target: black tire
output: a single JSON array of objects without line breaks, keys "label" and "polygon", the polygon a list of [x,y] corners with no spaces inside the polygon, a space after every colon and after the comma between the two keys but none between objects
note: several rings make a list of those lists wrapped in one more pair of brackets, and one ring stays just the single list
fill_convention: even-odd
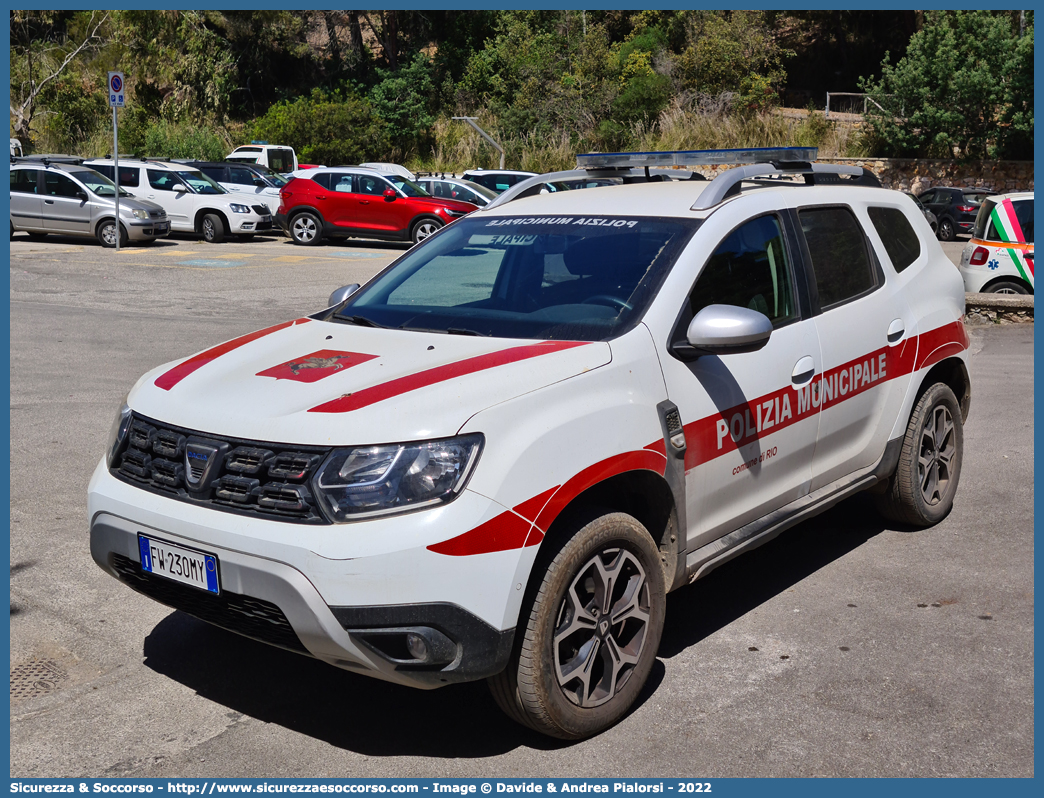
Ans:
[{"label": "black tire", "polygon": [[992,284],[987,288],[987,293],[1008,294],[1018,294],[1023,295],[1031,293],[1027,286],[1019,281],[1011,280],[1004,280]]},{"label": "black tire", "polygon": [[414,244],[419,243],[443,227],[444,223],[439,220],[432,217],[425,217],[415,222],[412,227],[411,232],[411,238]]},{"label": "black tire", "polygon": [[48,234],[39,232],[27,232],[28,237],[32,240],[37,241],[42,240],[46,238]]},{"label": "black tire", "polygon": [[950,511],[959,482],[963,451],[963,424],[959,404],[951,389],[943,383],[935,383],[922,395],[912,412],[904,438],[898,465],[882,492],[876,496],[877,509],[888,519],[918,527],[926,527],[941,521]]},{"label": "black tire", "polygon": [[200,230],[203,240],[208,243],[215,244],[223,243],[226,233],[224,223],[221,217],[216,214],[205,214],[201,220]]},{"label": "black tire", "polygon": [[937,237],[942,241],[953,241],[956,237],[953,221],[949,219],[941,219],[938,224]]},{"label": "black tire", "polygon": [[15,230],[13,226],[13,222],[10,222],[10,239],[8,240],[13,240]]},{"label": "black tire", "polygon": [[294,244],[305,246],[316,246],[322,241],[323,236],[321,219],[316,215],[310,212],[302,212],[293,216],[288,223],[290,237]]},{"label": "black tire", "polygon": [[657,547],[643,525],[625,513],[607,513],[584,524],[558,548],[532,596],[523,609],[514,648],[506,670],[489,679],[490,689],[499,706],[514,720],[547,735],[564,739],[583,739],[612,726],[628,712],[643,687],[655,661],[665,618],[665,581]]},{"label": "black tire", "polygon": [[[103,247],[108,248],[116,248],[116,224],[114,219],[104,219],[96,229],[96,238]],[[127,245],[129,239],[126,229],[121,223],[119,226],[119,244],[122,248]]]}]

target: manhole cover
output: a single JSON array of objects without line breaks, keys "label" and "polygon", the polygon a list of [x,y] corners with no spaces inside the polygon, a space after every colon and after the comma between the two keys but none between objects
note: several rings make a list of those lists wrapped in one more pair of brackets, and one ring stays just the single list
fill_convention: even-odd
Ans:
[{"label": "manhole cover", "polygon": [[37,697],[54,691],[66,677],[65,673],[54,660],[38,659],[34,658],[15,666],[11,670],[11,699],[16,700]]}]

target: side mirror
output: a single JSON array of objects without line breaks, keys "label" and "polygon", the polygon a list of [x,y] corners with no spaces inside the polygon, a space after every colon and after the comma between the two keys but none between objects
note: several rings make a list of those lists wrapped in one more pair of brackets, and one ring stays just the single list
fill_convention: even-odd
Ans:
[{"label": "side mirror", "polygon": [[356,292],[361,286],[357,283],[341,287],[332,292],[328,300],[328,307],[339,305]]},{"label": "side mirror", "polygon": [[263,179],[259,177],[255,177],[252,182],[257,187],[265,187],[267,184]]},{"label": "side mirror", "polygon": [[176,192],[186,192],[187,188],[184,184],[178,183],[173,186],[173,190]]},{"label": "side mirror", "polygon": [[691,321],[686,331],[686,343],[677,343],[672,346],[672,351],[683,359],[690,360],[706,354],[719,355],[737,354],[756,351],[768,343],[772,330],[772,323],[763,313],[746,308],[728,305],[710,305],[701,310]]},{"label": "side mirror", "polygon": [[383,193],[385,200],[390,202],[395,200],[397,196],[397,192],[391,188],[387,188]]},{"label": "side mirror", "polygon": [[76,197],[83,201],[87,201],[88,197],[87,193],[81,190],[76,192]]}]

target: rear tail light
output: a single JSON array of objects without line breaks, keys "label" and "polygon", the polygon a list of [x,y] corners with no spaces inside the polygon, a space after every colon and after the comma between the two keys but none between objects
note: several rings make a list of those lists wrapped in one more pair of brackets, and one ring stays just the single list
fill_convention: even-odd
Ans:
[{"label": "rear tail light", "polygon": [[976,206],[968,205],[959,205],[955,207],[959,211],[965,213],[970,213],[976,210]]},{"label": "rear tail light", "polygon": [[970,259],[969,264],[977,266],[985,264],[987,261],[989,253],[985,247],[977,246],[973,252]]}]

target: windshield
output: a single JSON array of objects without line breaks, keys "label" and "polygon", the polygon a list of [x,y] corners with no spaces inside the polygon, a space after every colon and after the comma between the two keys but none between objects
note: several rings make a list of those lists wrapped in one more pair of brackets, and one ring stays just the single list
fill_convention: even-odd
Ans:
[{"label": "windshield", "polygon": [[259,172],[274,186],[278,188],[283,188],[289,181],[280,174],[260,165],[253,167]]},{"label": "windshield", "polygon": [[[76,171],[69,173],[97,195],[111,197],[115,196],[115,186],[113,182],[103,175],[92,170]],[[132,196],[126,189],[120,188],[120,196]]]},{"label": "windshield", "polygon": [[199,194],[224,194],[228,192],[217,183],[199,171],[179,171],[175,174],[188,184],[193,191]]},{"label": "windshield", "polygon": [[399,190],[409,197],[430,197],[431,195],[424,189],[420,185],[394,174],[382,174],[382,176],[390,182]]},{"label": "windshield", "polygon": [[459,220],[393,264],[370,285],[356,294],[334,319],[369,326],[510,338],[595,341],[616,337],[637,324],[681,248],[699,225],[696,221],[642,217],[551,217],[508,217]]}]

